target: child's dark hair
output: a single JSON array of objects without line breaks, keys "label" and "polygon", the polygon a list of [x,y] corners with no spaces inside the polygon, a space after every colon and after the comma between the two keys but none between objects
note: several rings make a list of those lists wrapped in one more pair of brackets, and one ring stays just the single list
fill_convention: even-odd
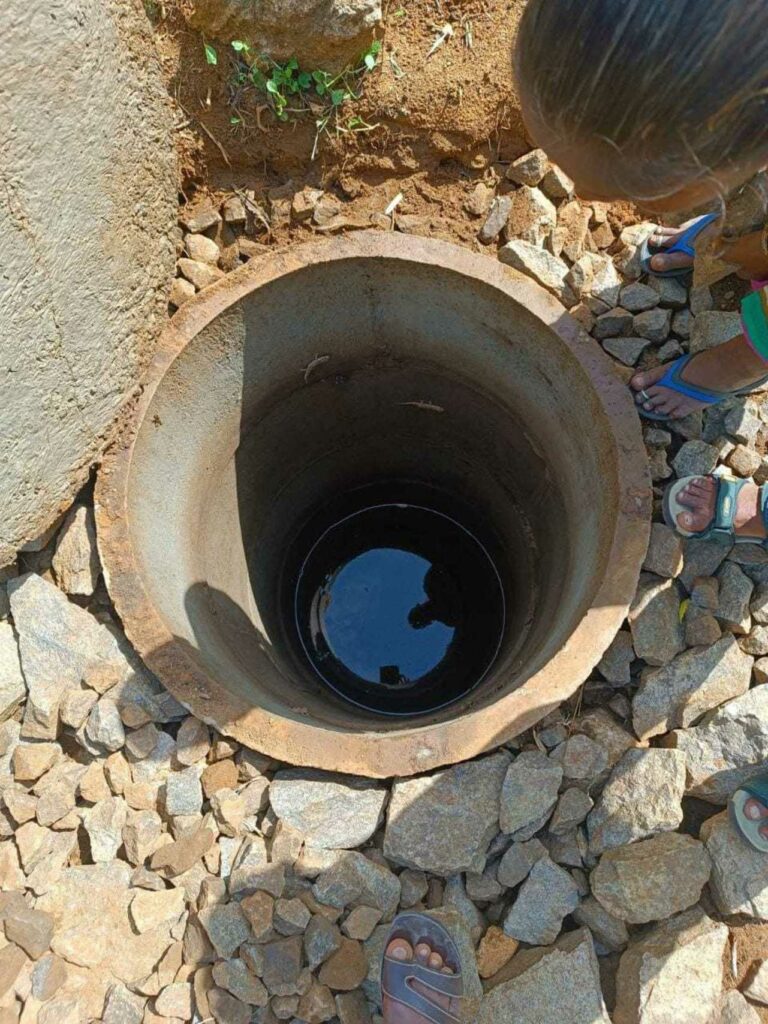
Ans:
[{"label": "child's dark hair", "polygon": [[559,147],[596,145],[596,152],[616,154],[605,171],[620,193],[638,200],[663,198],[698,180],[715,177],[724,170],[748,174],[768,164],[768,0],[529,0],[519,31],[515,61],[525,117]]}]

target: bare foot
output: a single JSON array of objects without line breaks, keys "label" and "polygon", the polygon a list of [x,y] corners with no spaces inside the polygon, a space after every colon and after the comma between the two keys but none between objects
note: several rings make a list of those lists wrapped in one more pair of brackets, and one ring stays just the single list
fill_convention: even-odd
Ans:
[{"label": "bare foot", "polygon": [[763,839],[768,840],[768,807],[758,800],[754,798],[750,798],[744,805],[744,814],[750,821],[756,822],[766,818],[766,824],[759,828],[759,833]]},{"label": "bare foot", "polygon": [[[680,251],[672,254],[658,254],[652,257],[650,264],[651,270],[659,273],[678,268],[691,268],[694,262],[694,258]],[[683,224],[678,228],[659,226],[648,239],[649,245],[657,247],[670,247],[677,241],[684,231],[692,225],[699,218],[693,218]]]},{"label": "bare foot", "polygon": [[[442,956],[424,943],[418,944],[414,950],[408,942],[400,938],[396,938],[387,947],[386,954],[393,959],[409,962],[415,957],[416,961],[434,970],[450,975],[454,973],[452,969],[444,964]],[[383,1000],[383,1015],[385,1024],[431,1024],[422,1014],[408,1008],[384,995]],[[414,979],[411,984],[415,990],[434,1004],[458,1016],[457,1009],[450,1004],[457,1002],[449,996],[440,995]]]},{"label": "bare foot", "polygon": [[[696,533],[703,531],[710,525],[714,517],[717,485],[715,476],[696,477],[679,492],[678,499],[689,511],[678,514],[676,521],[684,531]],[[735,533],[739,536],[753,538],[757,543],[766,538],[766,530],[760,508],[760,490],[756,484],[748,481],[740,490],[737,499],[737,506],[734,522]]]},{"label": "bare foot", "polygon": [[[729,392],[754,384],[768,373],[768,363],[756,354],[742,334],[721,345],[698,353],[684,367],[682,378],[689,385],[721,392]],[[656,385],[668,368],[667,364],[636,374],[631,378],[630,385],[637,393],[636,400],[644,409],[667,416],[671,419],[679,419],[702,408],[707,404],[688,397],[669,388]]]}]

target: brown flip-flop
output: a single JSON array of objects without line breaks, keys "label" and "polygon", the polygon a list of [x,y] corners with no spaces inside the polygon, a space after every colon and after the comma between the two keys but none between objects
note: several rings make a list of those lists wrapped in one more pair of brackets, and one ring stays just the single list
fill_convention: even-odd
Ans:
[{"label": "brown flip-flop", "polygon": [[[413,981],[417,981],[435,994],[450,997],[453,1004],[463,996],[464,988],[458,950],[449,932],[435,920],[425,914],[405,913],[399,915],[394,921],[386,944],[381,973],[381,990],[388,998],[414,1011],[433,1024],[460,1024],[461,1018],[454,1013],[439,1006],[413,988]],[[445,964],[455,972],[450,975],[436,971],[416,961],[401,961],[386,956],[386,950],[392,941],[398,938],[405,940],[414,950],[418,944],[425,943],[442,956]]]}]

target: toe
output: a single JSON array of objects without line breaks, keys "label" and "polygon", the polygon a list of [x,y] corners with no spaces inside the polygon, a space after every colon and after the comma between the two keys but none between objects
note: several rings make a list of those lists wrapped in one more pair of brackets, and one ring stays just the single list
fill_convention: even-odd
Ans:
[{"label": "toe", "polygon": [[410,944],[405,940],[401,938],[395,938],[388,946],[385,954],[393,959],[405,962],[410,961],[413,957],[413,950]]},{"label": "toe", "polygon": [[763,826],[758,830],[760,835],[763,839],[768,841],[768,826]]},{"label": "toe", "polygon": [[428,966],[435,971],[440,971],[444,965],[443,957],[437,952],[433,951],[428,958]]},{"label": "toe", "polygon": [[432,950],[426,943],[419,943],[415,948],[415,956],[416,960],[422,963],[427,964],[429,960]]},{"label": "toe", "polygon": [[651,259],[650,264],[652,270],[658,272],[665,272],[674,269],[691,267],[693,263],[692,257],[683,252],[677,252],[669,254],[657,254]]},{"label": "toe", "polygon": [[750,798],[744,805],[744,811],[745,815],[749,820],[756,821],[768,815],[768,808],[761,802],[754,798]]}]

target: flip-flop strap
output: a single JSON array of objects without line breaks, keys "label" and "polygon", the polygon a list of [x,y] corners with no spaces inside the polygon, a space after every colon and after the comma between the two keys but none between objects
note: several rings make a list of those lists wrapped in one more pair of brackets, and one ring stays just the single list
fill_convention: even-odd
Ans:
[{"label": "flip-flop strap", "polygon": [[742,785],[740,788],[751,796],[758,800],[768,807],[768,775],[763,775],[756,778]]},{"label": "flip-flop strap", "polygon": [[400,961],[389,957],[385,957],[388,975],[395,983],[402,982],[407,982],[414,978],[437,994],[456,998],[460,998],[463,994],[464,990],[463,980],[461,974],[444,974],[429,968],[415,961]]},{"label": "flip-flop strap", "polygon": [[718,392],[708,389],[691,385],[682,378],[682,371],[696,354],[686,354],[669,364],[662,378],[657,382],[656,386],[663,387],[705,404],[715,404],[730,396],[729,392]]},{"label": "flip-flop strap", "polygon": [[696,220],[677,240],[673,245],[665,249],[665,254],[682,253],[695,258],[695,251],[690,243],[710,224],[719,218],[720,213],[711,213]]},{"label": "flip-flop strap", "polygon": [[429,969],[413,961],[405,962],[385,957],[381,991],[391,999],[416,1012],[433,1024],[460,1024],[460,1019],[413,988],[411,983],[416,980],[436,994],[459,998],[463,993],[463,982],[460,975],[446,975]]}]

